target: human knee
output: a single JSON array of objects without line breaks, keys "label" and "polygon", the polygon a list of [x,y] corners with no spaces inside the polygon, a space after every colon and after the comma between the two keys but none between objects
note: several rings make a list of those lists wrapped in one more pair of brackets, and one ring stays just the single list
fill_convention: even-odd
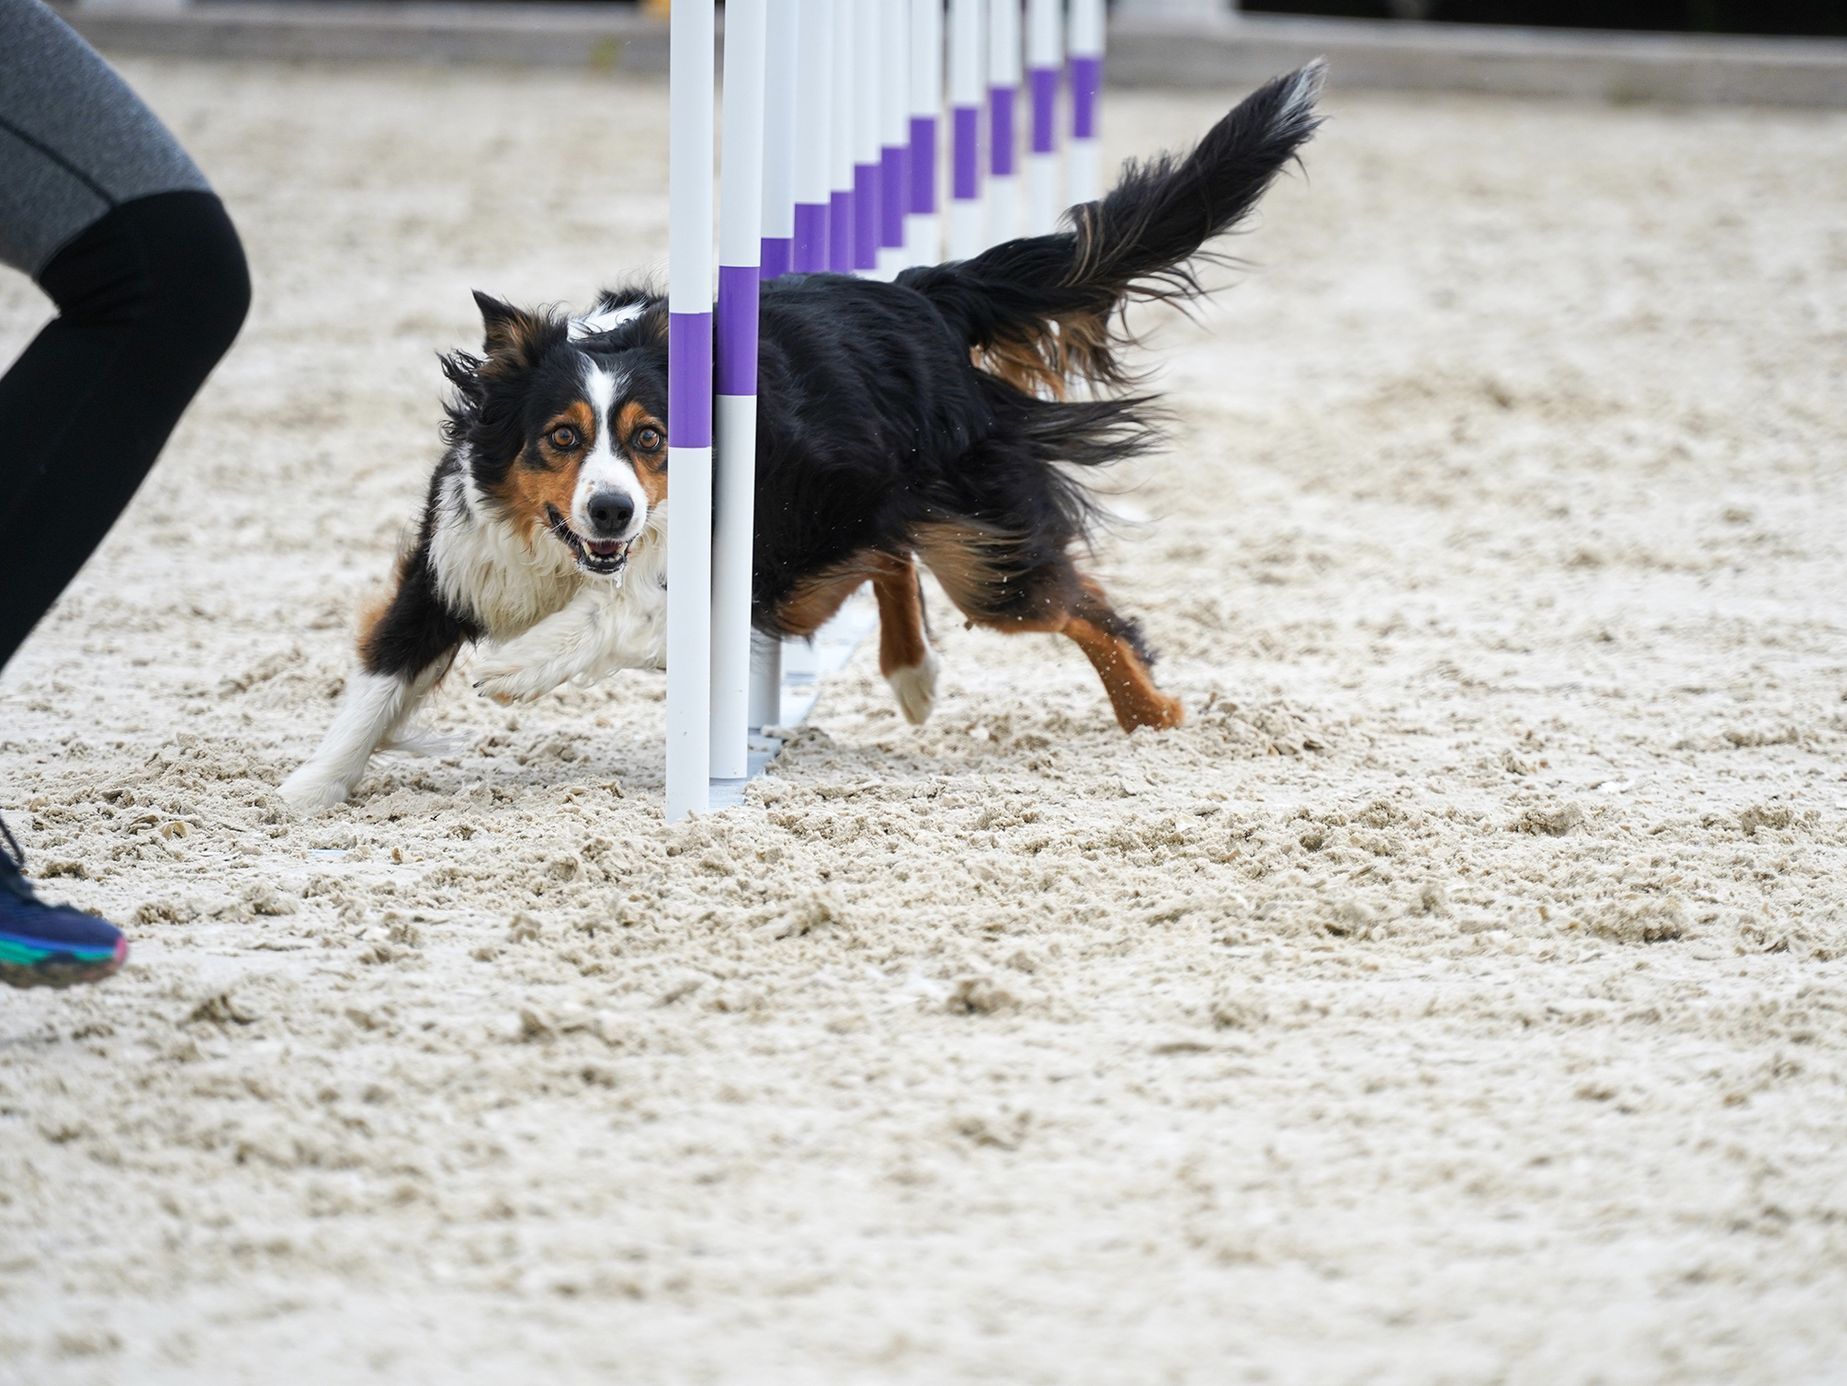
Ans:
[{"label": "human knee", "polygon": [[221,202],[210,194],[194,194],[166,209],[148,229],[149,272],[156,281],[151,302],[164,327],[183,339],[209,365],[225,354],[248,315],[251,299],[249,271],[242,244]]},{"label": "human knee", "polygon": [[140,198],[115,207],[56,255],[39,280],[67,320],[128,331],[158,341],[162,360],[201,376],[225,353],[245,319],[250,303],[250,281],[242,245],[219,198],[209,192],[181,191]]}]

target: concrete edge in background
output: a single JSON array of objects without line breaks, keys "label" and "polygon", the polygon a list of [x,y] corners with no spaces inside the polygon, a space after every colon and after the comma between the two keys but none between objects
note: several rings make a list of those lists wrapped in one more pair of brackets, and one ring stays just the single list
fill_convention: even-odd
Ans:
[{"label": "concrete edge in background", "polygon": [[[1239,91],[1321,53],[1329,56],[1337,89],[1451,92],[1687,105],[1757,105],[1847,109],[1847,41],[1596,32],[1235,15],[1211,23],[1123,19],[1112,24],[1108,76],[1114,86]],[[93,43],[111,54],[448,64],[505,63],[661,75],[667,71],[667,25],[634,11],[534,4],[356,3],[278,4],[252,0],[208,0],[175,8],[55,6]]]}]

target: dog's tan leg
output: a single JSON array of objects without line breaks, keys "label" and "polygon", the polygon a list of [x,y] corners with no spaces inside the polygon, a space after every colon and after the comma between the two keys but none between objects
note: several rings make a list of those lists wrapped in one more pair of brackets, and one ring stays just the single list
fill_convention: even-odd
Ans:
[{"label": "dog's tan leg", "polygon": [[893,557],[872,579],[880,614],[880,667],[908,721],[917,726],[926,722],[933,708],[940,662],[928,640],[921,589],[914,559]]},{"label": "dog's tan leg", "polygon": [[1171,729],[1184,723],[1184,709],[1179,700],[1162,693],[1154,683],[1148,665],[1149,658],[1135,623],[1117,614],[1096,579],[1079,574],[1081,594],[1061,632],[1081,648],[1100,677],[1124,732],[1140,727]]},{"label": "dog's tan leg", "polygon": [[1127,732],[1139,727],[1169,729],[1183,724],[1182,703],[1158,690],[1149,671],[1149,658],[1134,622],[1116,613],[1099,583],[1077,569],[1064,554],[1021,562],[1022,545],[1007,535],[967,523],[921,526],[917,534],[919,553],[956,605],[976,624],[1009,633],[1055,633],[1067,636],[1085,653],[1100,677],[1120,725]]},{"label": "dog's tan leg", "polygon": [[789,636],[800,638],[809,637],[837,613],[846,600],[873,576],[873,568],[857,557],[840,566],[801,580],[775,610],[777,626]]}]

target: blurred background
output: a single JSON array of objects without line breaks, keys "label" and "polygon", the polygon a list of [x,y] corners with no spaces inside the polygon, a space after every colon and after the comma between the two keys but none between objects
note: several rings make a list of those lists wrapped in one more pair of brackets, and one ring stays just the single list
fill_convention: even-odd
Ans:
[{"label": "blurred background", "polygon": [[1247,12],[1510,25],[1754,34],[1847,35],[1847,5],[1834,0],[1254,0],[1241,6]]},{"label": "blurred background", "polygon": [[[1112,11],[1180,18],[1225,12],[1426,22],[1643,31],[1803,36],[1847,36],[1847,4],[1837,0],[1111,0]],[[666,11],[670,0],[455,0],[459,3]],[[234,7],[244,0],[77,0],[78,9],[176,9],[192,4],[211,8]],[[310,10],[334,10],[344,0],[260,0]],[[371,0],[389,5],[415,3],[419,0]]]}]

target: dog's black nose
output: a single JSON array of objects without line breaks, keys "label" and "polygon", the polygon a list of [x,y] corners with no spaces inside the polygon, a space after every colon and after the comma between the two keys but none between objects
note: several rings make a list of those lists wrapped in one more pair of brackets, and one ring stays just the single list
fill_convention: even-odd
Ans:
[{"label": "dog's black nose", "polygon": [[632,519],[635,509],[634,501],[622,491],[604,491],[593,496],[588,505],[588,517],[597,537],[615,538],[624,531]]}]

